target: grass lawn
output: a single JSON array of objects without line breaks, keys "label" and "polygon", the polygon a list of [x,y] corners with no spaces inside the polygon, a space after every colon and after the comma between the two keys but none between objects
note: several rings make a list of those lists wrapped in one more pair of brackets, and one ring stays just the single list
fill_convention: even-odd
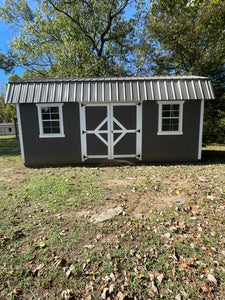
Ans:
[{"label": "grass lawn", "polygon": [[[21,162],[18,143],[14,138],[0,140],[0,299],[115,299],[119,300],[150,299],[224,299],[225,291],[225,249],[224,245],[225,173],[225,145],[208,145],[203,148],[203,159],[200,163],[190,164],[146,164],[111,166],[98,165],[85,167],[41,168],[25,168]],[[119,206],[123,208],[123,214],[103,223],[91,223],[92,215]]]}]

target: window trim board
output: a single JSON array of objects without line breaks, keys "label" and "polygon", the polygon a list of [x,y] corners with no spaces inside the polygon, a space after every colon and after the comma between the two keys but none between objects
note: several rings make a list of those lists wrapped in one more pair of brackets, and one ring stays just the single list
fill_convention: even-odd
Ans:
[{"label": "window trim board", "polygon": [[[63,103],[58,104],[54,103],[55,104],[51,103],[53,104],[36,104],[36,105],[38,109],[38,114],[39,132],[39,138],[54,138],[65,137],[64,131],[63,118],[63,114],[62,109]],[[59,121],[60,133],[52,133],[48,134],[43,132],[43,122],[41,110],[42,107],[58,107],[59,109]]]},{"label": "window trim board", "polygon": [[[183,135],[183,105],[185,101],[157,101],[158,105],[158,130],[157,135]],[[162,128],[162,109],[163,105],[170,105],[173,104],[178,104],[179,106],[179,119],[178,130],[174,131],[163,131]]]}]

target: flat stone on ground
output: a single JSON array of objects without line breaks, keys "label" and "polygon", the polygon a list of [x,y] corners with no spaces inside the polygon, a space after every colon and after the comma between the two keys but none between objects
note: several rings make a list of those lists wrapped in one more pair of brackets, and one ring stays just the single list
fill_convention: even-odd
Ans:
[{"label": "flat stone on ground", "polygon": [[108,209],[103,211],[102,213],[98,214],[94,214],[90,219],[91,222],[95,223],[99,223],[110,220],[116,216],[118,216],[122,214],[123,212],[123,208],[120,206],[114,208],[110,208]]},{"label": "flat stone on ground", "polygon": [[175,202],[175,204],[180,205],[184,205],[186,201],[185,202],[185,197],[181,195],[175,195],[177,196],[172,196],[171,198],[172,202]]}]

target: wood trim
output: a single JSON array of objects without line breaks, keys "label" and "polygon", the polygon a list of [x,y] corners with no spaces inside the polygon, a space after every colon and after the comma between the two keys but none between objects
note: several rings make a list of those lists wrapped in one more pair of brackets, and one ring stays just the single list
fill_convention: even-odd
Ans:
[{"label": "wood trim", "polygon": [[[39,138],[60,138],[65,137],[64,130],[63,120],[63,116],[62,109],[63,103],[58,104],[51,104],[45,103],[47,104],[36,104],[36,105],[38,109],[38,114],[39,132]],[[47,134],[43,132],[43,122],[41,114],[41,107],[58,107],[59,109],[59,119],[60,129],[60,133],[55,133],[57,134],[51,133],[52,134]]]},{"label": "wood trim", "polygon": [[16,104],[17,118],[18,123],[19,135],[20,146],[21,154],[22,161],[25,165],[25,158],[24,151],[23,138],[22,127],[21,122],[20,109],[19,104]]},{"label": "wood trim", "polygon": [[204,111],[204,100],[201,100],[200,116],[199,132],[199,138],[198,153],[198,160],[202,159],[201,158],[201,154],[202,142],[203,131],[203,127]]},{"label": "wood trim", "polygon": [[[184,101],[157,101],[158,105],[158,130],[157,135],[183,135],[183,107]],[[179,129],[176,131],[162,131],[162,105],[170,105],[173,104],[179,104]]]}]

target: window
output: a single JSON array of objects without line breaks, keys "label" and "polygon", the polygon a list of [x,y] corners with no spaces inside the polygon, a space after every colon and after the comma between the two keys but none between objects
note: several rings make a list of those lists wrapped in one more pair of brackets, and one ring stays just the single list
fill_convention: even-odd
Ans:
[{"label": "window", "polygon": [[63,120],[62,109],[62,105],[64,104],[49,104],[47,105],[39,104],[37,105],[38,109],[39,129],[40,134],[39,137],[64,137]]},{"label": "window", "polygon": [[158,102],[159,106],[158,123],[158,135],[181,135],[183,134],[182,130],[183,116],[183,101],[175,101],[171,102],[165,101],[161,101],[163,102]]}]

